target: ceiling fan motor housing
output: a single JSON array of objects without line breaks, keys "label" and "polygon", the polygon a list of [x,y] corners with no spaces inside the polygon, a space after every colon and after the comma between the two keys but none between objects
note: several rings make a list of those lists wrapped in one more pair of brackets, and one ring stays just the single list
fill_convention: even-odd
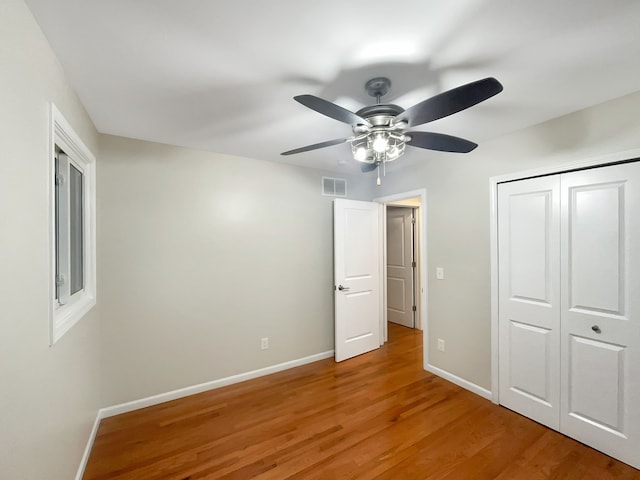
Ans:
[{"label": "ceiling fan motor housing", "polygon": [[391,126],[392,120],[405,110],[401,107],[393,104],[379,104],[375,105],[367,106],[359,110],[356,114],[370,122],[375,128],[376,126],[383,127],[381,126],[387,127]]}]

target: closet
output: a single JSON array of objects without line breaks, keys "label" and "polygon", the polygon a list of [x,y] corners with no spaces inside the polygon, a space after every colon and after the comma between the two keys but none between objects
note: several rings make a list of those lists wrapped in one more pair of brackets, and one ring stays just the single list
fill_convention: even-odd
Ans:
[{"label": "closet", "polygon": [[498,184],[498,294],[499,402],[506,407],[640,469],[640,162],[630,162]]}]

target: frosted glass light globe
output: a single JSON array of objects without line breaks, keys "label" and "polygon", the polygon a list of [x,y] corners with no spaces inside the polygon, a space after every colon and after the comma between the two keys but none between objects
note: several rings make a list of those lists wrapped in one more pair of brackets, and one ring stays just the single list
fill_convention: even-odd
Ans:
[{"label": "frosted glass light globe", "polygon": [[375,138],[372,145],[375,152],[381,153],[385,152],[388,145],[387,139],[381,136],[376,138]]}]

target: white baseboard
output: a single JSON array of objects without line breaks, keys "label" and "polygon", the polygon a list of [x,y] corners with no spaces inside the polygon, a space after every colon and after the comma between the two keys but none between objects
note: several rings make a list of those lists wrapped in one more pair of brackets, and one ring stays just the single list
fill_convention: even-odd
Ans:
[{"label": "white baseboard", "polygon": [[77,473],[74,480],[82,480],[84,473],[93,445],[96,436],[100,421],[102,419],[101,414],[101,409],[97,413],[97,414],[84,451]]},{"label": "white baseboard", "polygon": [[427,363],[425,366],[426,370],[451,382],[484,398],[492,401],[492,392],[486,389],[466,380],[451,373]]},{"label": "white baseboard", "polygon": [[195,394],[229,385],[256,378],[292,368],[335,356],[334,351],[330,350],[325,352],[244,373],[183,388],[125,403],[112,406],[101,409],[101,418],[105,418],[162,403]]},{"label": "white baseboard", "polygon": [[76,475],[75,480],[82,480],[100,422],[102,419],[176,399],[214,389],[252,379],[300,366],[317,361],[333,357],[334,350],[324,352],[240,374],[160,394],[129,402],[100,409],[97,413],[95,421]]}]

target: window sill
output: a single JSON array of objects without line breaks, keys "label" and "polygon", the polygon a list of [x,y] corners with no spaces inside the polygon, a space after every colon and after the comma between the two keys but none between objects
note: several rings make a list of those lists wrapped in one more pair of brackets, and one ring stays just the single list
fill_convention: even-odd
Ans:
[{"label": "window sill", "polygon": [[94,296],[85,294],[71,303],[61,306],[53,306],[53,318],[51,323],[52,327],[51,336],[51,347],[85,315],[95,306],[96,300]]}]

